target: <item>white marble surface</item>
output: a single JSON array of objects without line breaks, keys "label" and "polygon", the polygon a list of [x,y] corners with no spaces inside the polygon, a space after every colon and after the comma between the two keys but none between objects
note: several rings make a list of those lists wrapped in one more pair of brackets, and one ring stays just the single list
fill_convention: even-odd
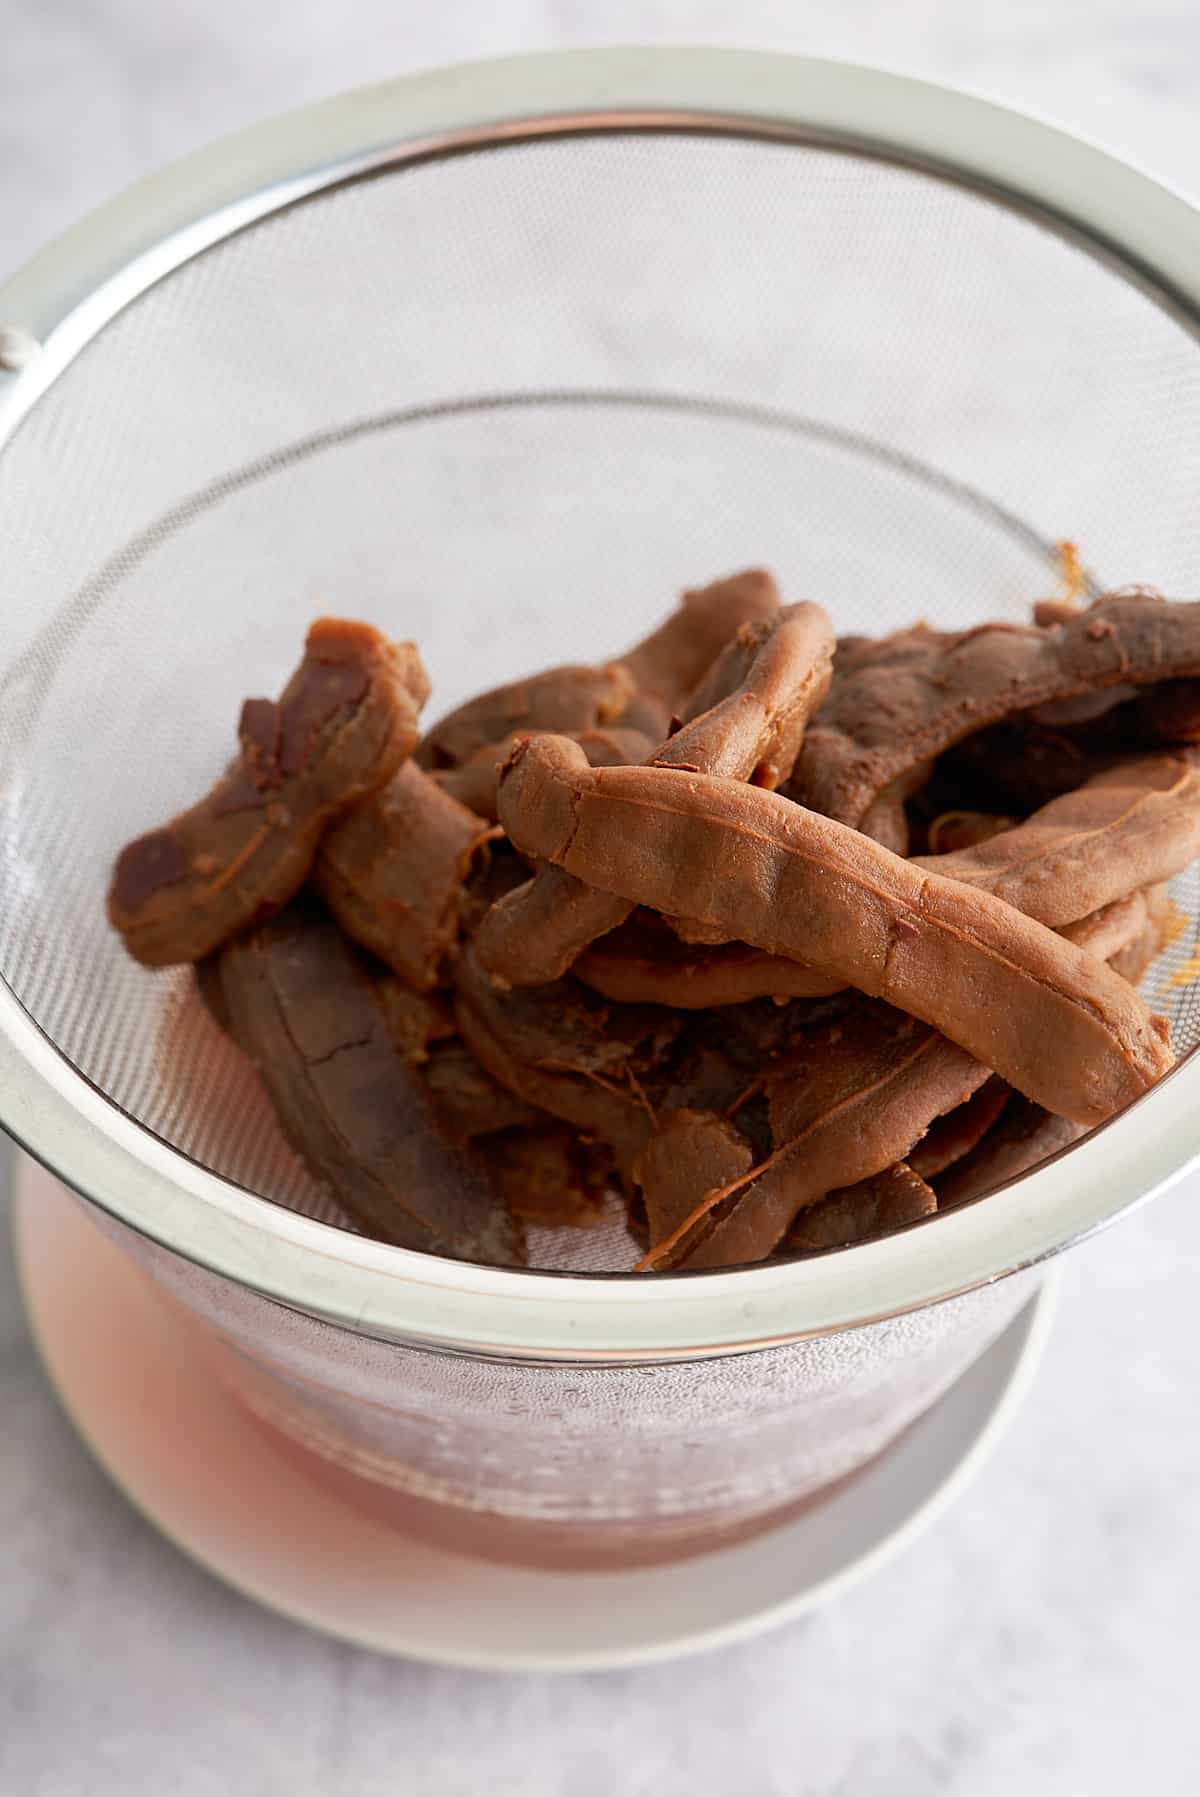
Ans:
[{"label": "white marble surface", "polygon": [[[558,1680],[479,1678],[387,1662],[311,1637],[229,1593],[161,1542],[111,1489],[63,1421],[39,1371],[17,1303],[6,1243],[0,1247],[0,1790],[16,1797],[109,1797],[134,1791],[188,1797],[262,1797],[294,1792],[594,1794],[754,1791],[758,1797],[1007,1797],[1012,1790],[1066,1797],[1113,1797],[1130,1789],[1173,1797],[1194,1787],[1200,1744],[1193,1675],[1200,1648],[1200,1518],[1193,1495],[1200,1473],[1194,1397],[1200,1375],[1191,1272],[1200,1256],[1195,1189],[1149,1209],[1074,1255],[1055,1337],[1029,1407],[979,1483],[943,1523],[899,1562],[816,1619],[754,1644],[674,1668]],[[1018,0],[986,12],[948,0],[846,0],[836,8],[788,0],[641,0],[459,0],[451,7],[369,0],[147,7],[144,0],[0,0],[0,274],[87,207],[155,164],[258,115],[381,73],[452,57],[556,44],[637,39],[739,41],[889,61],[1043,113],[1110,146],[1184,188],[1200,192],[1200,18],[1192,1]]]}]

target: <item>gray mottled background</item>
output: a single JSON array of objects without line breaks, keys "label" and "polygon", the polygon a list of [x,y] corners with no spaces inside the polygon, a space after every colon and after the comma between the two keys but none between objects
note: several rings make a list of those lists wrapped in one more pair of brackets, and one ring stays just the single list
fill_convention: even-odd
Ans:
[{"label": "gray mottled background", "polygon": [[[1193,1288],[1200,1238],[1195,1191],[1182,1191],[1073,1256],[1059,1323],[1034,1397],[995,1460],[952,1514],[895,1565],[818,1617],[754,1644],[669,1668],[559,1680],[461,1675],[390,1662],[325,1642],[257,1610],[187,1563],[134,1516],[75,1440],[46,1388],[20,1315],[7,1246],[0,1245],[0,1787],[15,1797],[265,1797],[278,1792],[555,1794],[730,1793],[874,1797],[1179,1794],[1195,1788],[1200,1736],[1193,1684],[1200,1645],[1200,1456],[1194,1395],[1200,1380]],[[604,40],[730,41],[856,56],[957,82],[1078,129],[1193,193],[1200,191],[1200,17],[1193,0],[1018,0],[984,11],[950,0],[745,0],[736,8],[710,0],[460,0],[448,5],[352,0],[151,5],[148,0],[0,0],[0,276],[88,207],[155,165],[255,117],[356,82],[453,57]]]}]

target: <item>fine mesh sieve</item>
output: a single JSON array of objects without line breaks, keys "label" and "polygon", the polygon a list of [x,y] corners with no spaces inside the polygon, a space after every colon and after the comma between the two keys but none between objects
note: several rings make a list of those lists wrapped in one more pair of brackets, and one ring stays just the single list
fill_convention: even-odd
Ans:
[{"label": "fine mesh sieve", "polygon": [[[149,974],[126,959],[102,914],[114,849],[201,792],[226,759],[241,697],[278,689],[313,615],[357,615],[418,643],[436,684],[431,716],[480,688],[552,662],[612,656],[668,610],[677,591],[751,562],[772,567],[787,598],[820,598],[843,633],[1027,617],[1033,599],[1056,590],[1059,539],[1077,541],[1095,589],[1145,582],[1179,598],[1200,594],[1200,355],[1194,334],[1137,263],[998,196],[876,142],[868,109],[860,135],[754,117],[745,79],[738,118],[636,108],[475,129],[462,141],[363,157],[353,180],[332,156],[320,173],[208,231],[201,254],[168,254],[156,279],[93,332],[26,412],[0,457],[5,543],[0,691],[0,973],[23,1011],[108,1108],[228,1182],[329,1222],[245,1064],[206,1017],[186,971]],[[1172,888],[1186,926],[1143,984],[1183,1054],[1200,1040],[1196,955],[1200,884],[1193,869]],[[535,1265],[620,1272],[634,1258],[622,1224],[583,1234],[534,1232]]]}]

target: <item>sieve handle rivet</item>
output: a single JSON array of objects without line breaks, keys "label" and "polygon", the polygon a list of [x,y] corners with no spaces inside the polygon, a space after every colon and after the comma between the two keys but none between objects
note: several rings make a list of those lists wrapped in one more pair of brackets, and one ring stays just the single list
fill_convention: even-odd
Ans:
[{"label": "sieve handle rivet", "polygon": [[41,345],[30,332],[17,325],[0,324],[0,370],[18,372],[29,364],[39,352]]}]

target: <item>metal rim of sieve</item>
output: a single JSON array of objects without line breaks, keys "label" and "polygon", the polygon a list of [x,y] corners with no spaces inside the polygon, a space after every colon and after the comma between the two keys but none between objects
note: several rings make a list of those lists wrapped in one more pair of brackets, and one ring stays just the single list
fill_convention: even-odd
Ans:
[{"label": "metal rim of sieve", "polygon": [[[68,232],[0,290],[0,450],[72,359],[129,303],[192,258],[262,218],[341,184],[455,153],[552,136],[638,131],[738,136],[836,149],[903,165],[967,187],[1073,241],[1200,336],[1200,212],[1158,183],[1071,135],[951,89],[852,64],[762,52],[661,48],[552,53],[460,65],[359,90],[256,126],[143,181]],[[373,1336],[445,1351],[525,1360],[612,1363],[697,1359],[787,1343],[901,1315],[1038,1263],[1174,1184],[1200,1161],[1199,1066],[1191,1055],[1123,1115],[1003,1194],[889,1238],[808,1262],[655,1278],[514,1271],[451,1262],[369,1241],[279,1207],[202,1168],[119,1110],[64,1058],[0,977],[0,1121],[23,1146],[74,1190],[122,1222],[188,1260],[292,1307]]]}]

